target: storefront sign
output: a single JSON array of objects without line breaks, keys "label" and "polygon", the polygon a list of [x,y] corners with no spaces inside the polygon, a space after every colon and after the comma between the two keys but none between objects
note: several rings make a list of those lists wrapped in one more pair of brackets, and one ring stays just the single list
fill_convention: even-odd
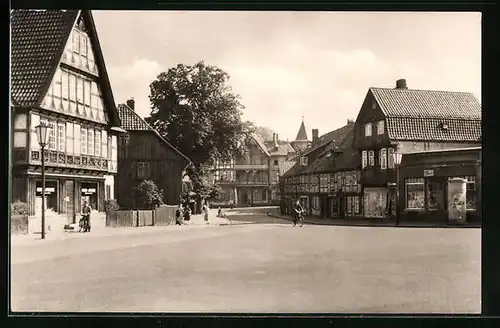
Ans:
[{"label": "storefront sign", "polygon": [[82,193],[85,194],[94,194],[96,191],[96,189],[94,188],[82,188]]},{"label": "storefront sign", "polygon": [[[55,192],[55,188],[53,187],[46,187],[45,189],[45,193],[50,193]],[[42,191],[42,187],[37,187],[37,190],[36,191],[41,193]]]},{"label": "storefront sign", "polygon": [[424,170],[424,177],[430,177],[434,176],[434,170]]}]

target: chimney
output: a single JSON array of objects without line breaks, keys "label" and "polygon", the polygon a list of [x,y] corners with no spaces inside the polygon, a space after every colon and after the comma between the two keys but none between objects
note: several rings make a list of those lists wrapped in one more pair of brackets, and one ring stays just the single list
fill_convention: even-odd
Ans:
[{"label": "chimney", "polygon": [[126,101],[127,106],[131,108],[131,109],[135,111],[135,102],[134,98],[130,98],[130,99]]},{"label": "chimney", "polygon": [[317,129],[312,129],[312,141],[313,143],[317,141],[318,139],[319,130]]},{"label": "chimney", "polygon": [[274,133],[273,134],[273,139],[274,147],[277,148],[279,147],[278,138],[278,134]]},{"label": "chimney", "polygon": [[354,120],[352,119],[347,119],[347,125],[352,124],[354,124]]},{"label": "chimney", "polygon": [[406,80],[407,79],[400,79],[396,81],[396,89],[408,89],[407,87]]}]

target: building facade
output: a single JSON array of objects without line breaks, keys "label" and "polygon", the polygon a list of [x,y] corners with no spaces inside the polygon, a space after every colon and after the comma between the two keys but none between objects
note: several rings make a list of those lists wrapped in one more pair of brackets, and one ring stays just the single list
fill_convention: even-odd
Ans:
[{"label": "building facade", "polygon": [[216,161],[210,169],[210,179],[222,188],[222,193],[218,198],[211,201],[214,206],[253,206],[275,204],[279,204],[279,189],[278,185],[279,177],[290,165],[291,159],[295,156],[295,152],[288,142],[280,141],[275,133],[272,141],[265,142],[256,134],[252,134],[246,138],[244,145],[245,149],[244,155],[235,156],[227,161]]},{"label": "building facade", "polygon": [[137,198],[134,189],[139,183],[145,180],[152,180],[163,192],[163,202],[170,205],[179,204],[181,195],[183,174],[186,168],[190,163],[189,159],[162,137],[135,112],[135,104],[133,100],[129,100],[126,104],[121,104],[117,106],[122,127],[129,133],[129,140],[118,144],[118,164],[120,169],[115,180],[117,200],[121,208],[138,208]]},{"label": "building facade", "polygon": [[480,160],[481,154],[481,146],[480,147],[466,148],[423,151],[408,153],[403,156],[400,172],[400,188],[399,215],[404,220],[411,221],[416,220],[420,221],[427,220],[435,222],[449,222],[448,209],[450,202],[448,187],[448,180],[455,178],[463,178],[466,182],[466,204],[467,220],[472,221],[481,221],[481,188],[481,164]]},{"label": "building facade", "polygon": [[401,79],[396,82],[396,88],[370,88],[362,105],[355,123],[354,146],[361,154],[361,181],[363,193],[364,216],[368,218],[383,219],[396,215],[396,168],[392,158],[395,152],[406,154],[421,151],[481,146],[481,106],[475,97],[469,93],[408,89],[405,80]]},{"label": "building facade", "polygon": [[[102,53],[91,12],[87,10],[47,10],[43,11],[13,10],[11,14],[12,41],[11,69],[12,129],[12,200],[28,202],[31,216],[40,216],[43,195],[46,199],[47,217],[56,216],[69,223],[73,223],[83,201],[87,201],[94,210],[104,211],[104,200],[113,197],[113,181],[117,171],[117,143],[122,132]],[[42,122],[50,127],[47,147],[45,148],[46,194],[42,195],[41,166],[41,151],[34,128]]]},{"label": "building facade", "polygon": [[313,130],[313,139],[311,147],[301,154],[297,163],[281,178],[280,185],[282,190],[281,211],[285,214],[293,214],[294,203],[299,200],[306,213],[310,215],[326,218],[340,217],[345,218],[362,216],[361,190],[360,179],[360,162],[359,153],[352,146],[354,122],[349,120],[346,126],[319,137],[317,130]]}]

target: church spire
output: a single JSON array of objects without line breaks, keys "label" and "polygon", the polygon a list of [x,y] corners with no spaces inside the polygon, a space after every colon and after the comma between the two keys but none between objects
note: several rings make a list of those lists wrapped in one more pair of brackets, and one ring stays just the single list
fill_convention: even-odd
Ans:
[{"label": "church spire", "polygon": [[308,140],[307,134],[304,122],[304,116],[302,116],[302,121],[296,138],[295,141],[303,141]]}]

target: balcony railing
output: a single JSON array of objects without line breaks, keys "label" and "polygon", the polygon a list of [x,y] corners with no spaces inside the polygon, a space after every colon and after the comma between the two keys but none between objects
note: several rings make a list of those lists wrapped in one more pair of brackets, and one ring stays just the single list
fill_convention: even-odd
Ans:
[{"label": "balcony railing", "polygon": [[234,167],[235,170],[266,170],[269,168],[267,164],[235,164]]},{"label": "balcony railing", "polygon": [[[45,161],[46,165],[51,165],[60,167],[75,168],[79,168],[95,170],[106,171],[116,171],[116,164],[105,159],[93,156],[81,155],[68,155],[68,154],[45,150]],[[30,155],[30,162],[36,163],[41,161],[41,151],[37,150],[31,150]]]}]

